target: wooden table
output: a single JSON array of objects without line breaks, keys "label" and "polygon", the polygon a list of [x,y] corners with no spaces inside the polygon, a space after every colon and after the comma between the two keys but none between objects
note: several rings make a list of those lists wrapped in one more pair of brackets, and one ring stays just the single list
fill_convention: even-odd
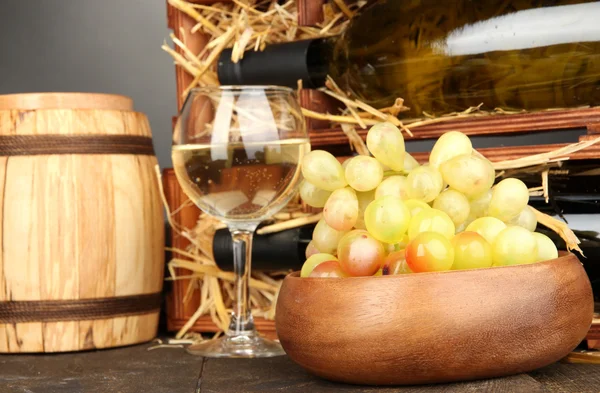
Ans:
[{"label": "wooden table", "polygon": [[190,393],[197,392],[240,393],[249,392],[322,393],[367,392],[390,393],[394,392],[437,393],[469,392],[520,393],[554,392],[577,393],[600,393],[600,365],[566,364],[558,363],[534,372],[505,378],[456,384],[409,387],[379,388],[336,384],[313,377],[285,357],[265,359],[203,359],[186,354],[183,349],[159,349],[148,351],[149,344],[125,348],[83,353],[51,355],[0,355],[0,393],[22,392],[27,393],[139,393]]}]

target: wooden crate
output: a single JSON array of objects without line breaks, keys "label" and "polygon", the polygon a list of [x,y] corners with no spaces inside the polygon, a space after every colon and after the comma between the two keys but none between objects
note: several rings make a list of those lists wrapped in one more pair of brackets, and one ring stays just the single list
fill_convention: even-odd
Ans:
[{"label": "wooden crate", "polygon": [[[583,140],[600,136],[600,108],[561,110],[533,113],[469,118],[421,127],[413,130],[414,135],[413,140],[432,140],[451,130],[461,131],[468,135],[521,135],[529,133],[576,129],[587,130],[578,139]],[[306,119],[312,147],[329,151],[341,158],[351,154],[347,139],[341,129],[333,127],[328,122]],[[197,293],[184,305],[182,300],[188,284],[186,280],[173,282],[172,289],[169,293],[166,307],[168,327],[171,331],[180,329],[199,306],[199,297]],[[199,53],[207,42],[207,37],[200,33],[191,34],[190,29],[197,23],[191,18],[168,5],[168,18],[169,26],[180,40],[184,41],[193,52]],[[539,144],[531,146],[512,146],[478,149],[492,161],[500,161],[553,150],[566,145],[566,144]],[[303,107],[321,112],[328,111],[333,113],[341,105],[330,97],[318,91],[305,89],[300,97]],[[298,0],[300,25],[312,25],[323,19],[322,6],[326,0]],[[172,168],[164,171],[164,187],[171,210],[178,208],[187,199],[176,182]],[[174,217],[175,221],[187,227],[194,227],[201,211],[195,207],[189,207],[179,211]],[[180,67],[176,66],[178,109],[184,103],[181,93],[193,79]],[[600,158],[600,144],[570,155],[570,159]],[[218,330],[207,315],[197,321],[191,330],[208,332]],[[259,330],[270,335],[275,334],[274,322],[258,319],[256,323]],[[185,248],[189,243],[186,239],[172,235],[171,242],[174,247]],[[418,161],[425,162],[429,152],[411,152]],[[215,3],[210,0],[193,0],[199,3]],[[360,130],[359,134],[364,138],[367,130]],[[180,269],[179,274],[186,274],[186,270]]]}]

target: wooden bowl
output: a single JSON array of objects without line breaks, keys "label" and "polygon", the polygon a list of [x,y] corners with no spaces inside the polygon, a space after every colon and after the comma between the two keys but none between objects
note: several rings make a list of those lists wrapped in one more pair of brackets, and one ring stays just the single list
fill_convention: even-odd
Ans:
[{"label": "wooden bowl", "polygon": [[290,358],[310,372],[327,379],[355,384],[392,385],[436,383],[496,377],[531,371],[558,361],[575,348],[584,338],[591,324],[593,313],[593,298],[590,282],[580,262],[574,254],[564,254],[556,259],[534,264],[471,270],[380,277],[332,278],[300,278],[297,272],[285,278],[277,303],[276,324],[279,339]]}]

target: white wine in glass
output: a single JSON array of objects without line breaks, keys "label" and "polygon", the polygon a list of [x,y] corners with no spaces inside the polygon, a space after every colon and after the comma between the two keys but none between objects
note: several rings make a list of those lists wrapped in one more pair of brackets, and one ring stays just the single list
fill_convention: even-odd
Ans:
[{"label": "white wine in glass", "polygon": [[235,296],[229,329],[223,338],[204,342],[190,346],[187,352],[208,357],[264,357],[280,355],[284,352],[278,343],[261,337],[256,331],[250,311],[248,285],[251,268],[252,235],[258,224],[282,209],[296,193],[301,179],[300,163],[304,155],[311,150],[303,118],[293,90],[281,87],[263,86],[222,86],[193,89],[185,102],[175,128],[172,156],[176,176],[186,195],[205,213],[215,217],[226,223],[233,237],[235,283],[234,288]]}]

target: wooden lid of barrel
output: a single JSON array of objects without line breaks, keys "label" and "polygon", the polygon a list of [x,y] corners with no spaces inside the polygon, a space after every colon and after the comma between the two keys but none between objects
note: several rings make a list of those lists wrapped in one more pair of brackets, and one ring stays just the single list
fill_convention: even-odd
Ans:
[{"label": "wooden lid of barrel", "polygon": [[25,110],[48,109],[85,109],[133,111],[133,101],[130,97],[119,95],[96,93],[83,93],[73,92],[57,93],[51,92],[49,93],[30,93],[18,94],[0,95],[0,110]]}]

